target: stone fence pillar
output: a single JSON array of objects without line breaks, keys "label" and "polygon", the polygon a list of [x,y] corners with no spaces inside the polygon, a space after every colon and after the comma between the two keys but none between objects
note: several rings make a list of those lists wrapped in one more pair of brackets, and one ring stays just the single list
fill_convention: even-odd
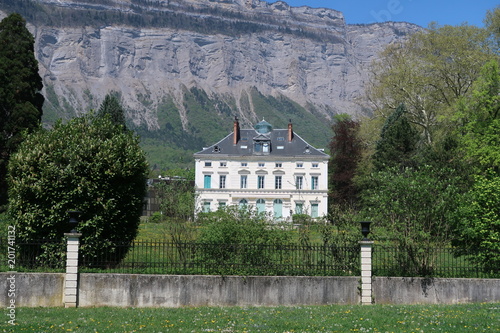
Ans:
[{"label": "stone fence pillar", "polygon": [[77,307],[78,303],[78,263],[79,243],[79,239],[82,234],[80,233],[72,232],[70,233],[66,233],[63,235],[67,237],[67,249],[66,270],[64,290],[64,297],[63,302],[66,308]]},{"label": "stone fence pillar", "polygon": [[360,241],[361,251],[361,304],[366,305],[372,304],[372,249],[373,241],[367,240]]}]

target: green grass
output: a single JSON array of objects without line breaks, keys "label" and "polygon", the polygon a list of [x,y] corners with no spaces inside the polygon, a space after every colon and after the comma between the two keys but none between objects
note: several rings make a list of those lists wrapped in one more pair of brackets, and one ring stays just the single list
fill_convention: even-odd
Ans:
[{"label": "green grass", "polygon": [[420,305],[373,305],[369,306],[349,305],[277,307],[211,307],[189,308],[78,308],[74,309],[54,308],[16,308],[16,326],[7,325],[8,316],[4,316],[0,328],[0,332],[168,332],[398,332],[500,332],[500,303],[481,304],[439,305],[424,306]]}]

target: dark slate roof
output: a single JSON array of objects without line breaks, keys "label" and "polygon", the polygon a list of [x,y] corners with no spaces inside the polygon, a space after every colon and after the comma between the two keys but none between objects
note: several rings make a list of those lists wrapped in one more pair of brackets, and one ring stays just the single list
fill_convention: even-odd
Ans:
[{"label": "dark slate roof", "polygon": [[[234,156],[273,156],[277,157],[281,156],[285,157],[300,156],[316,156],[322,158],[328,158],[329,156],[323,152],[311,146],[297,134],[293,132],[293,139],[290,143],[287,136],[288,134],[288,129],[274,129],[270,132],[265,134],[259,133],[254,129],[240,129],[240,139],[236,145],[233,144],[233,132],[218,142],[211,146],[203,149],[203,150],[194,154],[204,156],[209,155]],[[267,137],[270,141],[272,150],[268,153],[254,153],[254,140],[266,140]],[[277,148],[284,147],[281,149]],[[248,148],[243,148],[245,146]]]}]

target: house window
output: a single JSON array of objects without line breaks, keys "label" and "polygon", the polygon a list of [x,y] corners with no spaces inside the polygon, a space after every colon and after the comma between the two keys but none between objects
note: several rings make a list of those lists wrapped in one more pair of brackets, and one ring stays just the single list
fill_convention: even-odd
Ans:
[{"label": "house window", "polygon": [[204,188],[209,189],[211,188],[211,175],[204,175]]},{"label": "house window", "polygon": [[239,208],[241,209],[245,209],[247,207],[248,203],[249,202],[245,199],[241,199],[239,202]]},{"label": "house window", "polygon": [[318,204],[316,203],[312,204],[311,205],[311,217],[313,218],[317,218],[319,216],[318,211]]},{"label": "house window", "polygon": [[282,163],[276,163],[275,166],[277,168],[282,168]]},{"label": "house window", "polygon": [[319,164],[317,163],[312,163],[312,168],[318,168],[319,166]]},{"label": "house window", "polygon": [[265,200],[263,199],[258,199],[256,202],[256,206],[258,214],[259,213],[264,213],[265,211]]},{"label": "house window", "polygon": [[312,176],[311,179],[311,189],[313,190],[317,190],[318,188],[318,176]]},{"label": "house window", "polygon": [[282,189],[282,176],[275,176],[275,189]]},{"label": "house window", "polygon": [[268,142],[264,142],[262,146],[263,151],[262,149],[262,151],[265,153],[268,153],[270,149],[268,148],[270,148],[270,144]]},{"label": "house window", "polygon": [[303,168],[303,163],[301,162],[297,163],[296,162],[296,167],[299,168]]},{"label": "house window", "polygon": [[295,213],[298,214],[303,214],[303,204],[301,203],[297,203],[295,207]]},{"label": "house window", "polygon": [[241,162],[241,167],[247,167],[248,165],[248,163],[246,162]]},{"label": "house window", "polygon": [[240,188],[245,189],[247,188],[247,175],[241,175],[240,180]]},{"label": "house window", "polygon": [[296,176],[296,189],[303,189],[303,176]]},{"label": "house window", "polygon": [[222,209],[226,207],[226,202],[222,201],[221,200],[218,204],[218,209]]},{"label": "house window", "polygon": [[207,213],[211,211],[210,208],[210,203],[209,201],[205,201],[203,204],[203,212]]},{"label": "house window", "polygon": [[220,175],[219,182],[219,188],[223,189],[226,188],[226,175]]},{"label": "house window", "polygon": [[220,162],[220,167],[227,167],[227,162]]},{"label": "house window", "polygon": [[281,199],[275,199],[273,203],[273,209],[274,217],[278,219],[282,217],[282,209],[283,203]]},{"label": "house window", "polygon": [[258,165],[258,167],[265,167],[265,163],[261,162],[259,162]]},{"label": "house window", "polygon": [[265,176],[258,176],[257,182],[258,184],[258,189],[264,189],[265,180]]},{"label": "house window", "polygon": [[205,164],[205,167],[211,167],[212,166],[212,162],[205,162],[204,166]]}]

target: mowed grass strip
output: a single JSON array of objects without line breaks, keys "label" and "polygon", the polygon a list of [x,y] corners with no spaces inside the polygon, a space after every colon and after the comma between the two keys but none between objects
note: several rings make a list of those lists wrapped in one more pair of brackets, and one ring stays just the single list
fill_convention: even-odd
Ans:
[{"label": "mowed grass strip", "polygon": [[163,332],[398,332],[500,332],[500,303],[484,303],[478,304],[443,305],[373,305],[369,306],[353,305],[305,306],[283,307],[208,307],[186,308],[80,308],[73,309],[55,308],[18,308],[16,312],[16,325],[12,326],[7,323],[8,317],[4,316],[4,322],[0,324],[0,332]]}]

